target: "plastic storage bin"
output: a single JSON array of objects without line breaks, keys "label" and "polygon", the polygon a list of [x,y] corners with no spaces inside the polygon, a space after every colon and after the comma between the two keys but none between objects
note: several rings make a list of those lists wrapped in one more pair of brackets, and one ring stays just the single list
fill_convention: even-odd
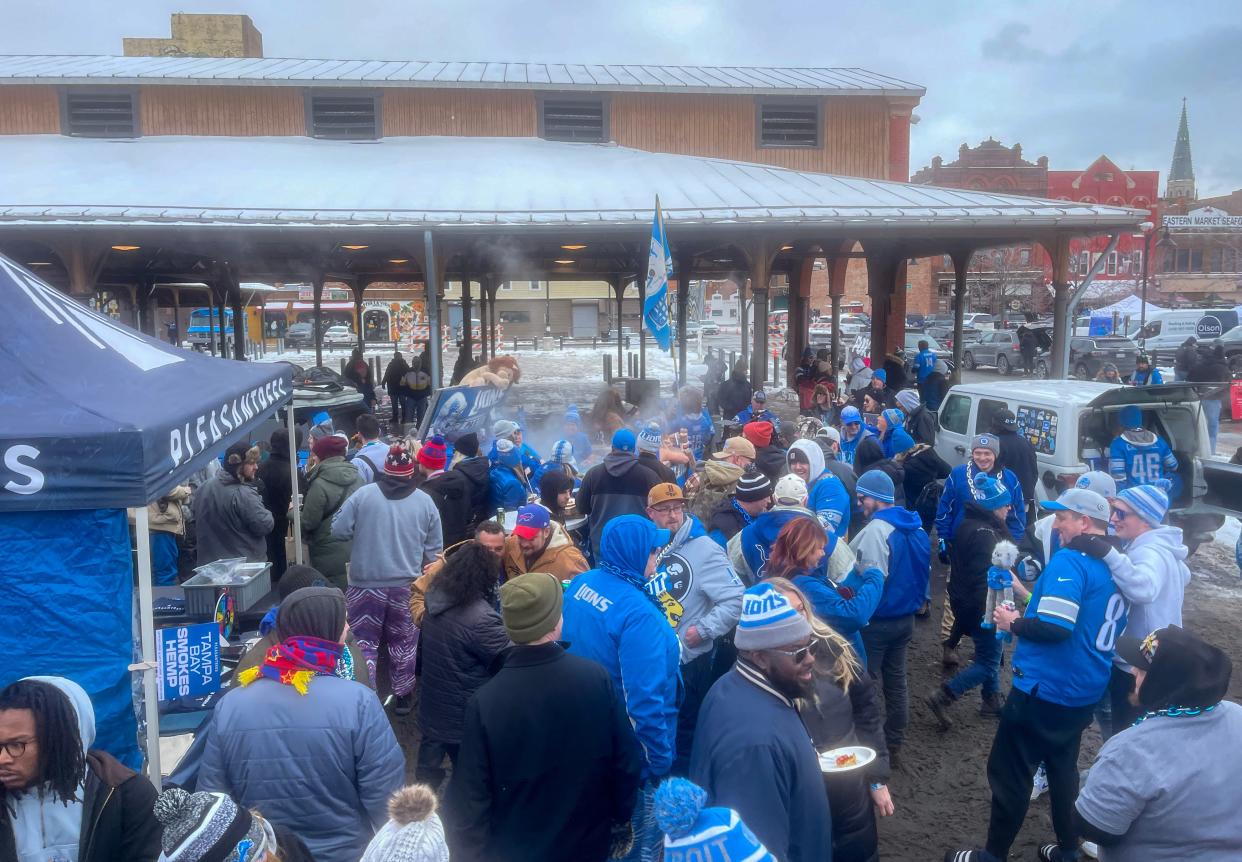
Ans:
[{"label": "plastic storage bin", "polygon": [[271,591],[270,573],[271,562],[250,563],[230,560],[213,563],[194,569],[197,573],[182,584],[185,596],[187,615],[207,619],[213,616],[219,596],[226,591],[233,595],[237,612],[248,611]]}]

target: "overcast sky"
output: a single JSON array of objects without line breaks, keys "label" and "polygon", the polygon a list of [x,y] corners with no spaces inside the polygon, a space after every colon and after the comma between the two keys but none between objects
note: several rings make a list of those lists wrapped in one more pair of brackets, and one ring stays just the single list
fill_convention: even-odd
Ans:
[{"label": "overcast sky", "polygon": [[859,66],[926,86],[911,146],[912,173],[939,153],[951,162],[963,141],[974,145],[990,135],[1007,144],[1021,142],[1027,159],[1046,154],[1053,169],[1082,169],[1104,153],[1125,169],[1159,169],[1162,189],[1169,169],[1181,97],[1188,97],[1194,167],[1201,198],[1242,187],[1242,0],[1179,0],[1175,2],[1123,2],[1119,0],[948,0],[871,3],[824,0],[329,0],[36,0],[6,0],[0,53],[121,53],[122,36],[167,36],[170,12],[245,12],[262,32],[266,57],[820,66]]}]

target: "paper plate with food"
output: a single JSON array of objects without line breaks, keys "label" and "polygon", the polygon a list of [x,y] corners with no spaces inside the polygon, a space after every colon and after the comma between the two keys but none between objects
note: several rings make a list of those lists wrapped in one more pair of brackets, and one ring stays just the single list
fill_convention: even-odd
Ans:
[{"label": "paper plate with food", "polygon": [[873,761],[877,753],[872,749],[862,746],[847,746],[823,752],[819,754],[819,761],[822,772],[831,773],[848,772],[862,767]]}]

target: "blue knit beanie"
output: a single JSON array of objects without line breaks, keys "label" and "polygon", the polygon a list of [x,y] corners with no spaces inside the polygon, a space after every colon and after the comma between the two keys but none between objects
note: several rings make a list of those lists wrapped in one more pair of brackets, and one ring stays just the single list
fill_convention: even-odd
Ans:
[{"label": "blue knit beanie", "polygon": [[904,423],[904,418],[905,414],[900,410],[895,408],[889,408],[882,411],[882,415],[890,427],[901,427]]},{"label": "blue knit beanie", "polygon": [[751,862],[776,862],[775,858],[742,821],[736,812],[727,808],[704,808],[708,794],[701,788],[683,777],[664,780],[654,793],[652,813],[657,825],[665,835],[666,858],[687,859],[730,859]]},{"label": "blue knit beanie", "polygon": [[895,487],[891,477],[883,471],[878,469],[866,471],[858,480],[856,486],[856,492],[858,496],[865,496],[886,503],[894,503],[895,497]]},{"label": "blue knit beanie", "polygon": [[611,442],[611,449],[619,451],[634,452],[636,445],[636,438],[634,432],[627,428],[621,428],[616,431],[613,436]]},{"label": "blue knit beanie", "polygon": [[567,407],[564,418],[565,423],[572,422],[579,425],[581,424],[580,415],[576,406],[571,404]]},{"label": "blue knit beanie", "polygon": [[1012,505],[1012,493],[1000,481],[986,474],[979,474],[974,481],[975,488],[973,494],[975,502],[989,511],[994,511],[1004,506]]},{"label": "blue knit beanie", "polygon": [[638,451],[659,455],[662,441],[661,427],[657,422],[650,421],[638,432],[636,446]]},{"label": "blue knit beanie", "polygon": [[1168,493],[1173,484],[1167,479],[1159,479],[1152,483],[1128,488],[1118,493],[1115,498],[1125,501],[1139,517],[1155,528],[1162,524],[1170,504]]},{"label": "blue knit beanie", "polygon": [[557,463],[575,466],[573,449],[572,444],[566,440],[558,440],[553,445],[549,460]]},{"label": "blue knit beanie", "polygon": [[883,369],[878,369],[873,372],[873,378],[878,379],[882,382],[887,383],[887,372]]}]

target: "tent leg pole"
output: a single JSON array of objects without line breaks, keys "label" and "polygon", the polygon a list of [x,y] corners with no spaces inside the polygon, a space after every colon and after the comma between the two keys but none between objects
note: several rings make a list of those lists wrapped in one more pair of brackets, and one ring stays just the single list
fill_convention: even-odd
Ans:
[{"label": "tent leg pole", "polygon": [[298,491],[299,485],[296,436],[295,413],[292,400],[286,405],[288,440],[290,455],[291,486],[293,493],[292,519],[293,523],[294,556],[296,565],[303,565],[303,549],[301,536],[300,495]]},{"label": "tent leg pole", "polygon": [[143,506],[133,508],[137,549],[140,627],[143,668],[143,683],[146,726],[147,769],[149,778],[158,793],[161,788],[161,777],[158,697],[156,676],[157,666],[153,612],[153,597],[148,510]]}]

